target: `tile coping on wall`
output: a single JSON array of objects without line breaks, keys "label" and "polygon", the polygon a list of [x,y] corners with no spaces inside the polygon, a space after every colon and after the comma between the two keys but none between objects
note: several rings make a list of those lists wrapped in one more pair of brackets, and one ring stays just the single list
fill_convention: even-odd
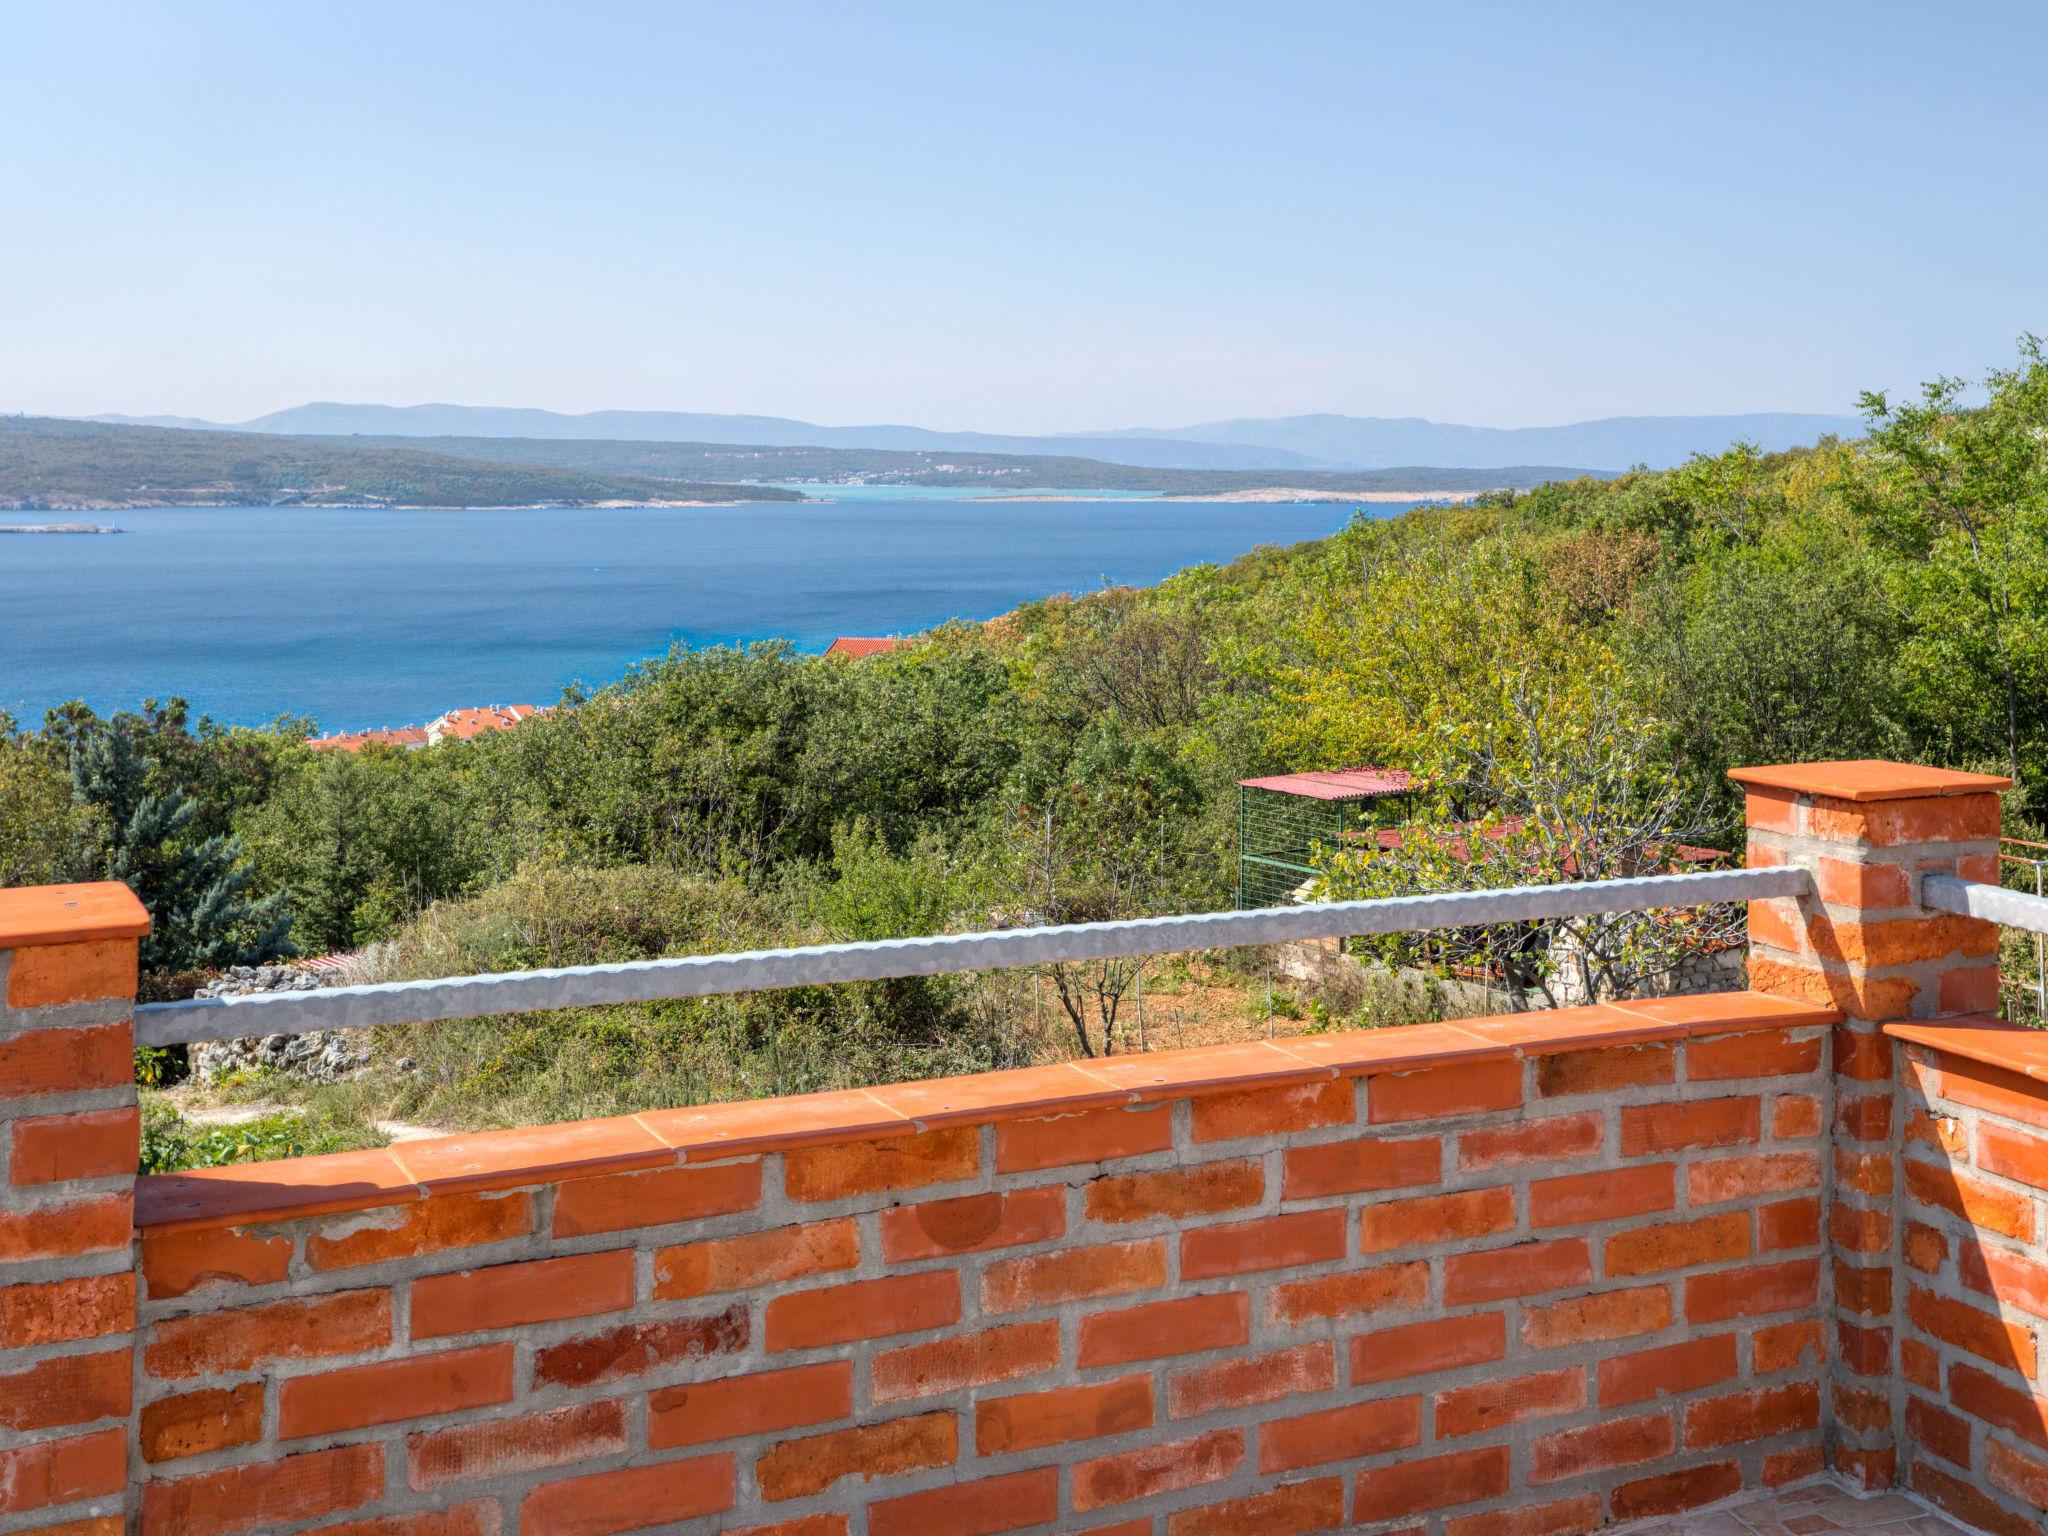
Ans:
[{"label": "tile coping on wall", "polygon": [[1817,796],[1859,803],[1896,799],[1950,796],[2008,789],[2012,783],[2010,778],[1877,760],[1845,761],[1732,769],[1727,777],[1747,788]]},{"label": "tile coping on wall", "polygon": [[241,1225],[401,1204],[440,1194],[482,1191],[737,1157],[837,1141],[911,1135],[939,1125],[987,1122],[1352,1076],[1406,1072],[1451,1064],[1759,1030],[1831,1025],[1842,1019],[1839,1011],[1751,991],[1582,1006],[1551,1011],[1140,1054],[913,1083],[647,1112],[620,1117],[407,1141],[385,1148],[143,1177],[136,1183],[136,1224],[159,1230]]},{"label": "tile coping on wall", "polygon": [[0,950],[142,937],[150,931],[150,916],[132,890],[120,882],[96,882],[80,884],[0,889]]},{"label": "tile coping on wall", "polygon": [[1987,1065],[2001,1068],[2036,1081],[2048,1082],[2048,1031],[1983,1016],[1967,1016],[1929,1022],[1883,1025],[1884,1035]]}]

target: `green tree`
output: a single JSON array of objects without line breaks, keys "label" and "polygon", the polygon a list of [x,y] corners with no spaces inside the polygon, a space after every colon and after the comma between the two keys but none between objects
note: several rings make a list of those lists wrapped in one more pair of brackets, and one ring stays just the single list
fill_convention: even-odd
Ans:
[{"label": "green tree", "polygon": [[198,800],[181,790],[150,789],[151,764],[129,730],[117,724],[101,724],[87,730],[70,743],[70,764],[74,799],[97,810],[102,821],[97,861],[102,877],[127,882],[151,913],[153,929],[140,948],[144,970],[172,971],[265,960],[292,952],[288,939],[290,920],[280,893],[258,898],[250,892],[252,872],[236,839],[223,833],[194,838],[191,828],[202,810]]}]

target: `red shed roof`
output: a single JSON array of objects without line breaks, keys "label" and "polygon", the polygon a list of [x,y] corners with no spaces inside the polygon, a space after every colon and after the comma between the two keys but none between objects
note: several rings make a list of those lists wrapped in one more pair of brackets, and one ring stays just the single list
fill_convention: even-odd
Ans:
[{"label": "red shed roof", "polygon": [[1407,770],[1379,767],[1355,767],[1341,770],[1314,771],[1242,780],[1240,786],[1328,801],[1371,798],[1406,792],[1413,784],[1413,776]]}]

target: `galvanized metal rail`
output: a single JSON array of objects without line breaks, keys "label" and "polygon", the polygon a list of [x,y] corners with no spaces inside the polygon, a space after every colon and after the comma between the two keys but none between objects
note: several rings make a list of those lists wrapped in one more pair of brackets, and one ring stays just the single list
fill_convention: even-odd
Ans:
[{"label": "galvanized metal rail", "polygon": [[1921,879],[1921,903],[1931,909],[1977,918],[2033,933],[2048,934],[2048,897],[1946,875],[1928,874]]},{"label": "galvanized metal rail", "polygon": [[400,1024],[1082,961],[1660,909],[1810,893],[1812,877],[1802,868],[1787,866],[1670,875],[994,931],[712,955],[145,1005],[135,1010],[137,1044],[157,1046],[345,1028]]}]

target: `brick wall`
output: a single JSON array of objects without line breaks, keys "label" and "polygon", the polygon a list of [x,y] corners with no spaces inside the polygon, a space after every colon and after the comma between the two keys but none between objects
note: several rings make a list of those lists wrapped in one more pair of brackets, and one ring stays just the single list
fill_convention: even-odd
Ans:
[{"label": "brick wall", "polygon": [[131,1011],[136,981],[136,940],[147,928],[146,914],[125,887],[90,886],[0,892],[0,1242],[0,1529],[49,1528],[69,1536],[121,1536],[127,1511],[136,1288],[132,1256],[132,1203],[139,1133],[133,1077]]},{"label": "brick wall", "polygon": [[[1825,1011],[1737,995],[1319,1040],[1323,1061],[1270,1045],[1166,1054],[1127,1064],[1126,1088],[1069,1068],[469,1139],[269,1169],[146,1182],[138,1428],[141,1529],[147,1536],[257,1529],[414,1536],[566,1536],[647,1529],[912,1536],[1033,1529],[1189,1536],[1385,1525],[1470,1536],[1571,1529],[1695,1505],[1819,1468]],[[921,1100],[916,1121],[891,1120],[881,1106],[898,1092]]]}]

